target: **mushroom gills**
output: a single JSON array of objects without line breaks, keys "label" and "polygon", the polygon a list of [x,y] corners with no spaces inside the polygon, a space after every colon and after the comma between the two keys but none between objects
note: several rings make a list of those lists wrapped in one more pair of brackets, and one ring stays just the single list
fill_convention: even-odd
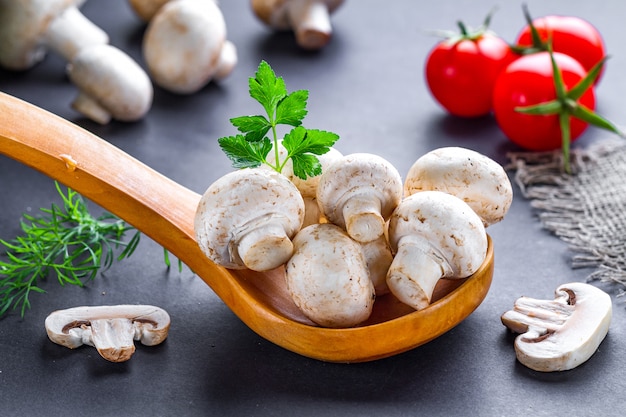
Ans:
[{"label": "mushroom gills", "polygon": [[559,286],[556,291],[554,300],[539,300],[527,297],[520,297],[514,304],[514,308],[501,315],[501,322],[512,331],[520,334],[515,341],[516,356],[520,363],[536,371],[546,372],[570,370],[587,361],[596,351],[608,332],[612,314],[612,303],[609,295],[598,288],[586,283],[570,283]]},{"label": "mushroom gills", "polygon": [[135,351],[134,339],[147,346],[152,346],[162,343],[167,337],[170,325],[170,318],[168,313],[159,307],[147,305],[117,305],[115,306],[84,306],[54,311],[45,319],[45,328],[49,338],[53,342],[71,349],[86,345],[93,346],[103,358],[112,362],[121,362],[129,360]]}]

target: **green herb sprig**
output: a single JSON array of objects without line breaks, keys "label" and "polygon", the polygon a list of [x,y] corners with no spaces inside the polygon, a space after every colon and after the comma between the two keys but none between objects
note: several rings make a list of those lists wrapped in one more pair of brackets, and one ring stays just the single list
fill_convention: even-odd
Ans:
[{"label": "green herb sprig", "polygon": [[[249,78],[249,95],[260,103],[266,112],[266,116],[260,115],[243,116],[230,119],[231,123],[237,128],[240,134],[219,138],[218,144],[232,162],[234,168],[252,168],[265,164],[280,173],[288,160],[292,161],[294,175],[303,179],[321,174],[321,165],[316,155],[327,153],[339,138],[338,134],[320,130],[303,128],[302,122],[307,113],[306,107],[309,94],[307,90],[299,90],[289,93],[282,78],[276,76],[273,70],[267,62],[261,61],[254,77]],[[280,160],[278,125],[285,125],[293,127],[280,142],[288,153]],[[269,162],[267,158],[273,148],[275,162]],[[272,139],[265,136],[271,131]]]},{"label": "green herb sprig", "polygon": [[[53,204],[50,209],[40,209],[43,215],[38,217],[25,214],[21,226],[23,234],[11,241],[0,240],[0,244],[6,247],[6,261],[0,258],[0,317],[11,308],[20,310],[22,318],[30,304],[29,296],[32,292],[41,293],[45,292],[37,283],[53,272],[61,285],[69,284],[83,286],[85,282],[94,278],[98,271],[108,269],[115,260],[119,261],[130,256],[136,248],[140,239],[140,232],[108,212],[95,219],[90,213],[86,203],[78,193],[68,188],[65,193],[57,182],[56,188],[63,201],[63,207]],[[135,233],[128,242],[123,240],[125,233],[135,229]],[[120,248],[124,248],[118,256],[114,255]]]}]

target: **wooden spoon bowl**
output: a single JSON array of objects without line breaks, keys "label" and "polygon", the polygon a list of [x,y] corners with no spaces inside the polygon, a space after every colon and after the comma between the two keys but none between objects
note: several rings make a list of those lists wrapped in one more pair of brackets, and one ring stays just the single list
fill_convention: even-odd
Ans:
[{"label": "wooden spoon bowl", "polygon": [[379,297],[369,320],[358,327],[339,329],[322,328],[309,321],[295,306],[286,290],[282,267],[266,274],[245,270],[228,270],[213,263],[202,253],[195,239],[193,222],[200,195],[167,178],[116,147],[66,120],[16,98],[0,93],[0,153],[31,167],[68,186],[126,221],[173,253],[202,279],[245,324],[262,337],[289,350],[308,357],[331,362],[363,362],[391,356],[419,346],[443,334],[461,322],[479,306],[489,290],[493,273],[493,246],[490,238],[486,261],[473,276],[460,280],[440,280],[435,292],[434,302],[424,310],[414,311],[390,295]]}]

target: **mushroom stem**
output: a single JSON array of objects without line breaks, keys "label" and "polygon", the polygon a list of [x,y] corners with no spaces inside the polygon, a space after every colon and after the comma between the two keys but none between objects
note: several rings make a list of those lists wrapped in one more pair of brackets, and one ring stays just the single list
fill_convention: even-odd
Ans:
[{"label": "mushroom stem", "polygon": [[370,242],[379,238],[384,234],[385,226],[385,222],[380,213],[382,209],[380,200],[369,195],[354,196],[346,201],[342,208],[343,216],[346,222],[346,230],[351,237],[357,241],[363,243]]},{"label": "mushroom stem", "polygon": [[107,319],[91,320],[91,327],[90,341],[102,357],[112,362],[121,362],[129,360],[135,351],[134,340],[135,332],[132,321],[125,318],[113,318]]},{"label": "mushroom stem", "polygon": [[94,24],[88,19],[75,7],[69,7],[53,19],[48,26],[45,32],[46,43],[50,48],[64,57],[67,61],[71,61],[78,52],[83,48],[93,45],[105,44],[109,42],[109,37],[103,30]]},{"label": "mushroom stem", "polygon": [[417,310],[423,309],[429,305],[436,285],[439,280],[444,274],[442,263],[443,259],[437,256],[432,247],[422,239],[411,236],[405,236],[398,242],[398,251],[389,269],[387,276],[387,284],[392,293],[402,302],[413,307]]},{"label": "mushroom stem", "polygon": [[288,9],[289,19],[292,23],[297,42],[302,47],[308,49],[318,49],[325,45],[329,42],[332,33],[332,29],[329,11],[326,3],[316,0],[302,0],[293,2],[293,6]]},{"label": "mushroom stem", "polygon": [[219,81],[223,80],[229,76],[232,72],[238,61],[238,57],[236,48],[234,44],[229,40],[225,40],[222,46],[221,52],[219,58],[213,78],[214,80]]},{"label": "mushroom stem", "polygon": [[287,235],[282,223],[271,222],[263,227],[256,228],[245,234],[239,240],[235,239],[232,243],[233,251],[232,256],[238,257],[247,268],[258,271],[263,271],[275,268],[277,263],[284,264],[291,256],[293,252],[293,246],[291,240]]},{"label": "mushroom stem", "polygon": [[391,292],[399,299],[409,301],[408,305],[419,311],[430,303],[435,285],[440,278],[462,279],[476,272],[483,262],[487,253],[488,239],[481,219],[467,204],[455,196],[439,191],[423,191],[405,198],[396,209],[389,220],[388,232],[391,249],[396,254],[388,272],[387,283]]},{"label": "mushroom stem", "polygon": [[84,92],[79,92],[72,103],[72,108],[95,122],[103,125],[109,123],[112,117],[110,112],[106,108],[101,105],[92,97]]}]

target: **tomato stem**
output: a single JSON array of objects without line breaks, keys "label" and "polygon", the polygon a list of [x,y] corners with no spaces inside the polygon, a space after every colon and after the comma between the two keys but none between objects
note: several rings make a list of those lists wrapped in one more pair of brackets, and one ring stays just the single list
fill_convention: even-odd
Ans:
[{"label": "tomato stem", "polygon": [[613,123],[577,102],[587,90],[593,86],[595,80],[600,73],[606,57],[599,62],[572,88],[568,92],[565,86],[562,73],[555,60],[551,45],[548,45],[548,51],[551,61],[556,98],[550,101],[528,106],[516,107],[515,111],[531,115],[553,115],[558,114],[562,140],[562,148],[565,172],[571,173],[570,160],[571,128],[570,124],[572,116],[586,123],[613,132],[624,138],[624,135]]}]

